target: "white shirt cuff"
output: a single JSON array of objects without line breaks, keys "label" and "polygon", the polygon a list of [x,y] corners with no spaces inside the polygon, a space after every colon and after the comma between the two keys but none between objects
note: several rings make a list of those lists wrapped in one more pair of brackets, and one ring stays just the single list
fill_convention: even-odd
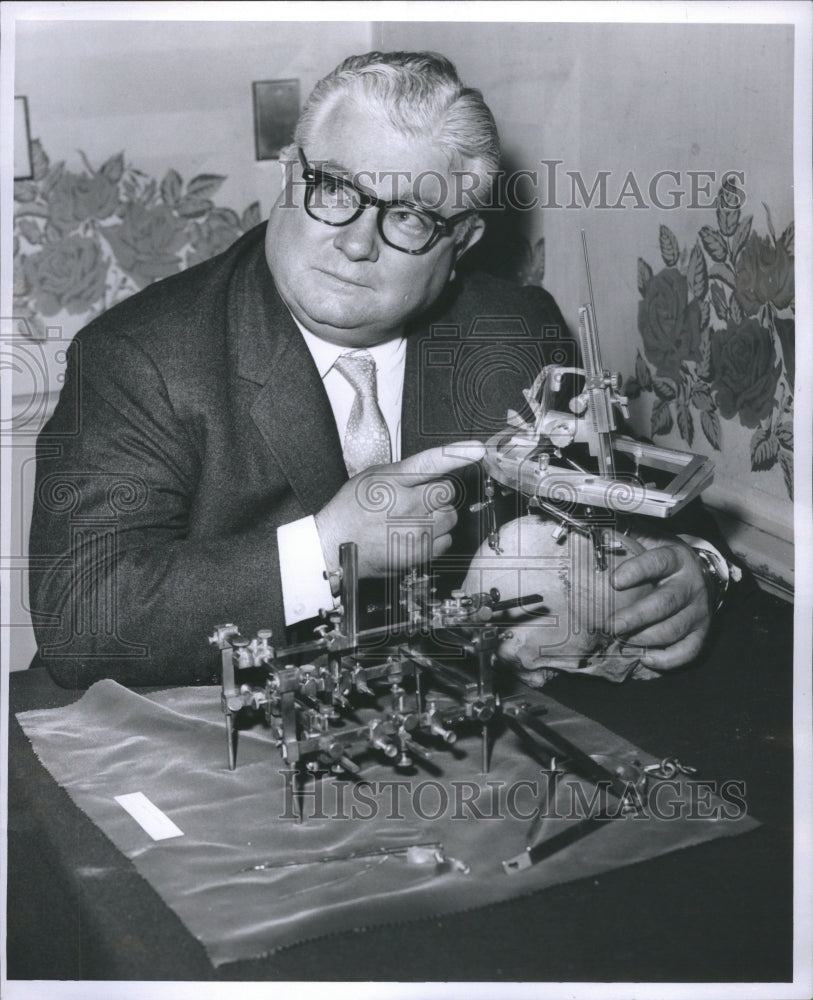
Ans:
[{"label": "white shirt cuff", "polygon": [[314,517],[310,516],[277,528],[277,537],[285,619],[287,626],[318,615],[320,609],[332,609],[336,603],[332,595],[330,584],[323,575],[326,569],[320,540]]}]

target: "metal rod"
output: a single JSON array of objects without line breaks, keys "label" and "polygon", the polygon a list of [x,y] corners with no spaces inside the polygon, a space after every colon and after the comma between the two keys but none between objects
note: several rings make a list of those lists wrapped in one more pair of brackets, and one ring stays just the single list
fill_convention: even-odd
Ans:
[{"label": "metal rod", "polygon": [[630,783],[620,776],[599,763],[583,750],[551,727],[520,706],[510,705],[505,707],[506,718],[513,718],[547,743],[555,750],[558,760],[571,772],[597,785],[605,784],[613,794],[623,801],[630,792]]},{"label": "metal rod", "polygon": [[235,756],[234,733],[232,714],[227,711],[226,718],[226,726],[228,757],[228,764],[229,770],[235,770],[236,765]]},{"label": "metal rod", "polygon": [[581,235],[587,282],[588,286],[588,295],[591,309],[595,325],[595,331],[597,336],[597,322],[595,306],[591,277],[586,236],[586,232],[582,228]]},{"label": "metal rod", "polygon": [[372,858],[393,855],[397,856],[401,855],[406,856],[408,851],[417,849],[442,851],[444,845],[440,842],[424,842],[413,844],[402,844],[352,850],[345,853],[330,855],[323,855],[310,858],[295,858],[283,860],[271,860],[255,865],[240,869],[238,873],[293,867],[301,867],[306,865],[331,863],[359,859]]},{"label": "metal rod", "polygon": [[481,750],[482,754],[481,765],[482,768],[481,773],[484,775],[488,774],[489,770],[489,745],[488,743],[489,729],[488,725],[485,721],[481,726]]},{"label": "metal rod", "polygon": [[354,543],[349,542],[340,544],[339,553],[340,566],[342,571],[340,590],[344,622],[344,631],[349,641],[355,642],[358,632],[358,546]]},{"label": "metal rod", "polygon": [[524,852],[512,858],[502,862],[503,869],[506,874],[513,874],[530,867],[554,855],[565,848],[591,834],[616,818],[608,814],[598,814],[581,821],[537,845],[527,847]]},{"label": "metal rod", "polygon": [[524,608],[530,606],[535,606],[544,603],[544,596],[538,593],[533,593],[519,596],[514,598],[497,601],[491,607],[494,612],[508,610],[516,608]]},{"label": "metal rod", "polygon": [[600,353],[597,321],[587,246],[586,233],[582,229],[581,234],[589,298],[589,307],[580,309],[580,336],[584,367],[587,373],[587,384],[590,414],[593,420],[597,437],[599,469],[601,476],[605,478],[614,478],[615,474],[612,450],[612,440],[610,432],[614,427],[612,404],[607,396],[603,385],[604,371]]},{"label": "metal rod", "polygon": [[551,768],[552,755],[543,748],[512,715],[505,713],[504,718],[507,724],[519,738],[523,745],[527,754],[545,769]]}]

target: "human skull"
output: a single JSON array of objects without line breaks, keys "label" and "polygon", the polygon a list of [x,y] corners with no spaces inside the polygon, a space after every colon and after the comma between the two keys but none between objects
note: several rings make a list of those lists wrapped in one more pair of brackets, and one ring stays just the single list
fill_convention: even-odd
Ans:
[{"label": "human skull", "polygon": [[473,560],[462,588],[469,594],[487,593],[496,587],[502,600],[541,594],[542,601],[524,602],[524,606],[509,611],[508,635],[498,648],[498,658],[517,672],[525,683],[540,688],[557,671],[597,674],[619,682],[633,673],[645,677],[654,675],[641,665],[634,649],[627,649],[607,630],[607,623],[614,614],[652,590],[651,583],[627,590],[615,590],[611,583],[613,572],[623,561],[642,552],[644,547],[633,538],[612,528],[600,529],[607,568],[599,570],[592,539],[576,530],[566,530],[558,538],[557,523],[533,514],[507,523],[499,532],[499,554],[484,541]]}]

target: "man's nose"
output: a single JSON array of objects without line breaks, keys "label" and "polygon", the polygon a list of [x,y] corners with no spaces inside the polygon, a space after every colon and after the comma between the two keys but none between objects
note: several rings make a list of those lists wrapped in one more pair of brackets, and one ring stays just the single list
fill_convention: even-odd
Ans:
[{"label": "man's nose", "polygon": [[337,229],[334,241],[334,246],[345,254],[352,261],[366,260],[374,261],[378,259],[379,251],[379,237],[377,227],[376,210],[364,209],[352,223]]}]

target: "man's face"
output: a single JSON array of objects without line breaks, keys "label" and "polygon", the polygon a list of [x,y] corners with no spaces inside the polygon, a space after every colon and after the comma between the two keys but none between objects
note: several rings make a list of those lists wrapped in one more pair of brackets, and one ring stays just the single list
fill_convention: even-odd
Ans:
[{"label": "man's face", "polygon": [[[456,259],[481,236],[483,225],[480,219],[463,245],[456,245],[454,235],[443,237],[425,254],[409,255],[384,244],[377,229],[377,207],[368,207],[350,224],[334,228],[310,217],[304,209],[305,188],[299,167],[295,165],[293,191],[283,191],[271,211],[266,238],[266,255],[279,293],[297,320],[309,331],[327,341],[349,347],[369,346],[400,334],[406,321],[427,309],[449,281]],[[362,188],[386,200],[413,199],[413,180],[423,174],[424,206],[448,218],[465,207],[455,203],[455,190],[445,154],[430,139],[402,136],[372,112],[347,101],[318,124],[304,153],[309,161],[336,175],[357,175]]]}]

